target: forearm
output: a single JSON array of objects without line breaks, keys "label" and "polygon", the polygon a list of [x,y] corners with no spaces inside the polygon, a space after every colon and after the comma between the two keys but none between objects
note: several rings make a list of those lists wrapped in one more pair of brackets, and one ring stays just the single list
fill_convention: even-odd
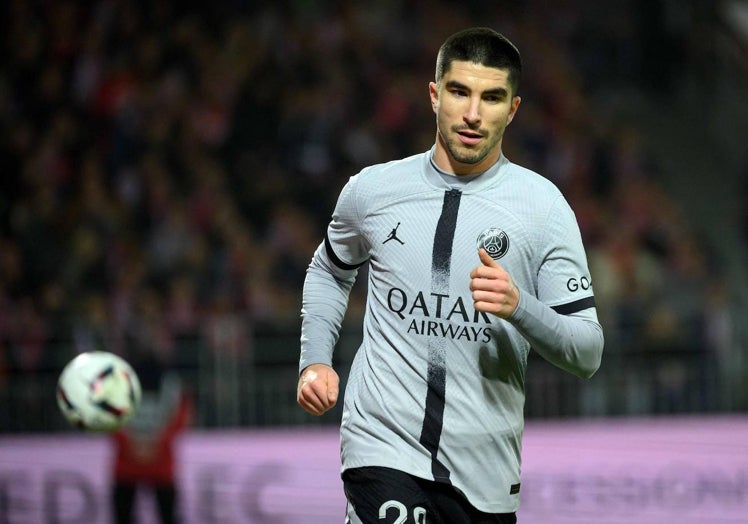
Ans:
[{"label": "forearm", "polygon": [[602,329],[593,310],[584,311],[571,315],[561,315],[532,296],[521,292],[519,305],[509,320],[522,334],[536,351],[553,364],[580,377],[589,378],[596,372],[600,365],[604,342]]},{"label": "forearm", "polygon": [[349,295],[357,274],[356,270],[340,270],[329,263],[323,249],[318,249],[307,271],[303,291],[302,312],[301,349],[299,365],[299,371],[314,363],[332,364],[333,349],[338,339],[340,330],[348,303]]}]

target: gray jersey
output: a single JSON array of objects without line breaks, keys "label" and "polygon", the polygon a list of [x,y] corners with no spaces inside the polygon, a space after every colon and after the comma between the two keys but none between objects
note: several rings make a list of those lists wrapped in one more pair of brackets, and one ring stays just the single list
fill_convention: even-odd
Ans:
[{"label": "gray jersey", "polygon": [[[604,339],[596,314],[584,248],[574,214],[557,188],[543,177],[501,158],[488,172],[469,178],[454,177],[454,185],[432,163],[432,151],[366,169],[350,179],[341,193],[325,239],[315,253],[307,275],[304,293],[300,370],[313,363],[329,364],[357,267],[369,262],[368,294],[362,344],[354,358],[345,393],[341,431],[342,469],[365,466],[392,467],[420,477],[453,484],[479,509],[489,512],[515,512],[519,503],[520,463],[527,356],[531,346],[556,365],[582,376],[590,376],[599,364]],[[476,252],[482,246],[511,276],[520,291],[520,306],[509,321],[474,310],[469,286],[471,270],[481,263]]]}]

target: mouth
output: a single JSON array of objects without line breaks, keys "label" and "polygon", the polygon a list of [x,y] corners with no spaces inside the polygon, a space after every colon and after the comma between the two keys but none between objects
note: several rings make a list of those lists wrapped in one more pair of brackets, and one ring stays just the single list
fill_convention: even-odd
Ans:
[{"label": "mouth", "polygon": [[456,132],[459,139],[463,144],[471,146],[478,144],[483,138],[483,134],[469,130],[461,130]]}]

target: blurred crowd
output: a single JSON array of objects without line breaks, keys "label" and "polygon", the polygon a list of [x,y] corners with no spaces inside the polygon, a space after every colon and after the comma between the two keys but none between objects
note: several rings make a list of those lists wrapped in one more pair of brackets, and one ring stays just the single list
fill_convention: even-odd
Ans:
[{"label": "blurred crowd", "polygon": [[[0,79],[0,378],[61,365],[76,352],[103,347],[129,356],[153,350],[166,361],[178,358],[180,341],[203,337],[218,351],[243,352],[252,324],[298,324],[302,280],[312,253],[322,237],[340,186],[363,166],[423,151],[434,142],[434,123],[427,92],[438,46],[450,33],[471,25],[489,25],[507,34],[520,48],[525,62],[520,113],[507,132],[505,153],[512,160],[542,173],[561,188],[576,211],[586,241],[600,313],[606,327],[608,352],[700,351],[726,343],[727,330],[715,316],[728,306],[725,287],[704,255],[706,245],[658,181],[658,166],[642,130],[617,119],[611,93],[666,98],[694,53],[686,34],[700,18],[671,17],[666,2],[552,2],[391,0],[386,2],[300,1],[147,2],[130,0],[40,1],[9,0],[3,4]],[[350,315],[362,315],[363,286],[356,285]],[[676,383],[684,370],[664,365],[662,380]],[[288,347],[290,361],[298,348]]]}]

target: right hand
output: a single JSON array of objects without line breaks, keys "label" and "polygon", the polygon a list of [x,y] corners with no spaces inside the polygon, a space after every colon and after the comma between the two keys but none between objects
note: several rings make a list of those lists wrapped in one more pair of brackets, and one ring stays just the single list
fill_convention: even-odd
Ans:
[{"label": "right hand", "polygon": [[310,414],[320,416],[335,406],[337,401],[339,390],[339,377],[332,367],[324,364],[312,364],[305,368],[300,375],[297,388],[297,403]]}]

